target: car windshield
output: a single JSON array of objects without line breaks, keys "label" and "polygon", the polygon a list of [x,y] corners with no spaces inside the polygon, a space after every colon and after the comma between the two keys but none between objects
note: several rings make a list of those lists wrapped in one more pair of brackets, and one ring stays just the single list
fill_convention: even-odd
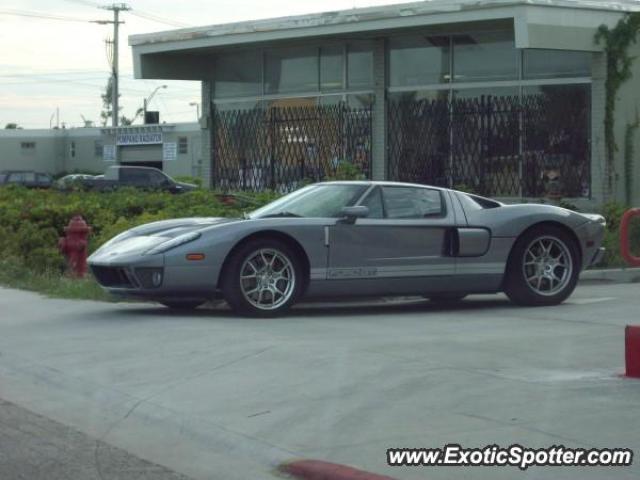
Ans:
[{"label": "car windshield", "polygon": [[322,184],[305,187],[267,205],[251,213],[246,217],[251,219],[281,217],[333,218],[341,217],[341,210],[345,207],[354,205],[368,187],[363,184]]}]

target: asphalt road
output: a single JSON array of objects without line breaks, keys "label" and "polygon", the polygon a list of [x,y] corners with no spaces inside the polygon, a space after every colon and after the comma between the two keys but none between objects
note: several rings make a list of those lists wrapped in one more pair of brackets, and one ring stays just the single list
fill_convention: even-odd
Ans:
[{"label": "asphalt road", "polygon": [[[624,369],[624,325],[639,321],[640,285],[582,285],[567,304],[554,308],[524,309],[511,306],[504,297],[472,297],[457,307],[438,307],[423,301],[377,306],[319,308],[306,305],[285,318],[266,320],[236,318],[223,308],[178,315],[156,306],[50,300],[29,293],[0,289],[0,398],[12,403],[0,403],[0,478],[19,478],[20,464],[12,461],[20,434],[4,432],[18,422],[2,421],[1,410],[11,407],[16,415],[34,416],[84,436],[68,443],[71,450],[84,442],[117,449],[118,454],[90,457],[105,479],[146,477],[119,476],[112,462],[135,463],[138,473],[147,469],[199,479],[269,479],[276,464],[299,456],[344,463],[401,479],[637,479],[640,468],[533,468],[524,473],[512,468],[387,468],[385,452],[389,447],[440,447],[451,442],[470,447],[519,444],[527,446],[628,447],[640,454],[640,382],[619,377]],[[135,457],[123,461],[121,451]],[[50,436],[59,437],[55,428],[49,428]]]}]

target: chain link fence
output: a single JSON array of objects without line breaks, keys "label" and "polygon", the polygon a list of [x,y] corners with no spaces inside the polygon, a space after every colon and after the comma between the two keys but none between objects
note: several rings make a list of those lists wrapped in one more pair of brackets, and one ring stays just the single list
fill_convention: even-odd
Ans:
[{"label": "chain link fence", "polygon": [[555,92],[551,90],[542,94],[508,97],[481,96],[476,98],[424,100],[400,99],[389,103],[389,179],[464,189],[483,195],[503,197],[536,197],[549,196],[578,198],[590,196],[590,111],[588,95],[582,90],[568,95],[566,91]]},{"label": "chain link fence", "polygon": [[369,179],[371,168],[372,123],[370,109],[355,109],[341,104],[328,106],[298,107],[275,107],[264,109],[214,111],[213,147],[214,165],[214,183],[219,188],[227,190],[239,190],[258,191],[269,189],[284,193],[294,190],[307,183],[321,181],[335,177],[341,168],[348,168],[353,175]]}]

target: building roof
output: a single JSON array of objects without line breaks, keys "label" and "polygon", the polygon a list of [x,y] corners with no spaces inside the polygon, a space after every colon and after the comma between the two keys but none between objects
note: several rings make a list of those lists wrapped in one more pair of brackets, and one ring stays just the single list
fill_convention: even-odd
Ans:
[{"label": "building roof", "polygon": [[332,28],[338,34],[341,26],[355,26],[373,22],[377,24],[381,22],[402,19],[407,20],[418,17],[481,11],[499,8],[524,6],[568,9],[588,11],[614,12],[618,13],[634,11],[640,11],[640,0],[461,0],[428,0],[418,2],[345,10],[261,20],[256,20],[183,29],[129,36],[129,44],[134,47],[162,43],[188,41],[245,35],[255,35],[303,29],[326,28],[328,34]]}]

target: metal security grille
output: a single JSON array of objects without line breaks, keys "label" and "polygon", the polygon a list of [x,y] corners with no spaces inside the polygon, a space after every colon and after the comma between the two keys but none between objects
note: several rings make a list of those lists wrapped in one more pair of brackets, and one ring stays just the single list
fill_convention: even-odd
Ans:
[{"label": "metal security grille", "polygon": [[371,109],[351,109],[345,105],[305,107],[276,107],[265,109],[214,111],[213,155],[214,159],[214,182],[217,187],[227,190],[247,190],[258,191],[269,189],[284,192],[293,190],[306,183],[325,180],[335,176],[341,165],[351,165],[365,178],[369,178],[371,168]]},{"label": "metal security grille", "polygon": [[590,197],[590,133],[589,100],[584,91],[578,91],[569,99],[564,91],[562,100],[549,93],[519,97],[499,97],[485,96],[453,100],[406,100],[391,101],[389,105],[389,179],[463,189],[487,196],[512,197]]}]

